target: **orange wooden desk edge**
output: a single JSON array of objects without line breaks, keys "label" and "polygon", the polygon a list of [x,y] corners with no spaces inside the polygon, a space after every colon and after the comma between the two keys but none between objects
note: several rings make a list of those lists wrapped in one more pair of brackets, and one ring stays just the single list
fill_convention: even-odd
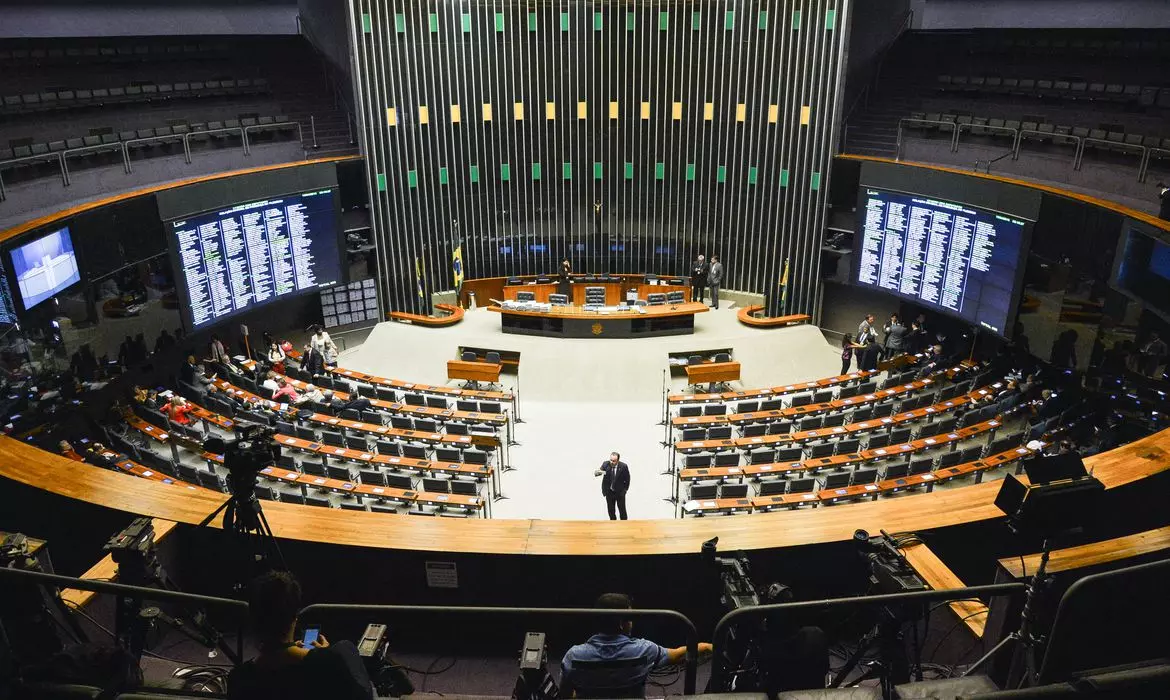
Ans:
[{"label": "orange wooden desk edge", "polygon": [[[832,507],[714,519],[678,519],[611,521],[395,518],[380,514],[265,502],[264,509],[276,534],[285,538],[378,548],[494,554],[594,555],[642,555],[695,553],[703,541],[717,534],[732,549],[763,549],[850,540],[855,529],[902,531],[917,531],[1003,517],[993,503],[1000,484],[994,481],[935,492]],[[0,476],[68,497],[142,515],[195,524],[222,503],[224,497],[214,492],[190,492],[177,499],[173,487],[70,460],[7,437],[0,438]],[[1170,434],[1168,430],[1085,460],[1109,489],[1170,469]]]},{"label": "orange wooden desk edge", "polygon": [[[1047,571],[1054,573],[1116,562],[1135,557],[1142,556],[1170,549],[1170,526],[1124,536],[1052,551]],[[999,560],[999,564],[1012,575],[1017,578],[1034,573],[1039,566],[1040,554],[1031,554],[1024,557],[1025,568],[1021,568],[1021,557],[1010,557]]]},{"label": "orange wooden desk edge", "polygon": [[[917,543],[900,548],[908,563],[933,590],[951,590],[965,587],[965,585],[925,543]],[[989,608],[980,601],[951,601],[948,606],[976,637],[982,638],[985,630]]]},{"label": "orange wooden desk edge", "polygon": [[221,172],[162,183],[85,202],[19,224],[0,233],[0,242],[82,212],[165,190],[198,183],[242,175],[331,162],[340,162],[360,159],[362,156],[352,155],[323,158],[262,166],[237,170]]}]

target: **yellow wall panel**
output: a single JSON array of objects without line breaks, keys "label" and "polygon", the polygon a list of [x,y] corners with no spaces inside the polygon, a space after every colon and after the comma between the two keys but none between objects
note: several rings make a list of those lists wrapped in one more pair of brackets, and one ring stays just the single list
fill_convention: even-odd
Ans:
[{"label": "yellow wall panel", "polygon": [[429,110],[428,106],[424,105],[419,105],[418,110],[418,117],[420,125],[424,125],[429,123]]},{"label": "yellow wall panel", "polygon": [[672,120],[681,120],[682,118],[683,103],[680,101],[675,101],[672,105]]},{"label": "yellow wall panel", "polygon": [[482,106],[482,117],[483,121],[488,122],[492,121],[493,115],[493,109],[491,103],[484,103]]},{"label": "yellow wall panel", "polygon": [[586,101],[577,101],[577,119],[586,119],[588,114],[588,109]]},{"label": "yellow wall panel", "polygon": [[524,118],[524,102],[514,102],[514,119],[521,122]]},{"label": "yellow wall panel", "polygon": [[609,119],[618,119],[619,111],[619,105],[618,101],[611,101],[609,104]]},{"label": "yellow wall panel", "polygon": [[450,107],[450,118],[452,123],[461,123],[461,106],[457,104],[452,104]]},{"label": "yellow wall panel", "polygon": [[746,119],[746,103],[737,103],[735,117],[737,122],[744,122]]},{"label": "yellow wall panel", "polygon": [[545,108],[546,118],[548,120],[556,120],[556,107],[555,102],[546,102]]},{"label": "yellow wall panel", "polygon": [[769,123],[778,123],[778,105],[773,104],[768,106],[767,118]]},{"label": "yellow wall panel", "polygon": [[640,115],[642,120],[649,120],[651,112],[651,103],[648,101],[642,101],[641,106]]},{"label": "yellow wall panel", "polygon": [[397,116],[395,107],[388,107],[386,110],[386,121],[388,126],[397,126]]},{"label": "yellow wall panel", "polygon": [[703,119],[708,121],[713,120],[714,116],[714,102],[705,102],[703,109]]},{"label": "yellow wall panel", "polygon": [[803,126],[808,126],[810,122],[811,118],[811,107],[807,105],[801,107],[800,118],[800,124]]}]

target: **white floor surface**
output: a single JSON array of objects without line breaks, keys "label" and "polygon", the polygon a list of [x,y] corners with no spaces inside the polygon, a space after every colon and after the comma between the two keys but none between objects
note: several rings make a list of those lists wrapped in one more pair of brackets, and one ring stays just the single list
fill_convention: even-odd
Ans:
[{"label": "white floor surface", "polygon": [[[615,449],[633,472],[627,502],[631,519],[674,517],[674,506],[664,500],[670,493],[671,477],[663,475],[670,451],[659,444],[664,438],[662,387],[669,353],[733,348],[734,358],[742,364],[742,381],[732,388],[770,386],[835,375],[839,372],[839,349],[827,343],[818,328],[808,325],[779,329],[755,329],[739,323],[732,308],[697,315],[694,335],[636,339],[564,339],[502,334],[499,315],[480,309],[467,312],[462,323],[448,328],[430,328],[387,322],[378,325],[363,344],[342,354],[341,366],[389,377],[434,384],[446,384],[446,361],[457,357],[459,345],[520,352],[519,394],[521,423],[516,426],[515,439],[521,444],[511,449],[511,471],[502,475],[502,491],[507,498],[495,504],[495,518],[580,519],[606,518],[605,505],[594,470]],[[684,378],[667,384],[673,394],[685,389]],[[504,375],[503,386],[516,390],[517,376]]]}]

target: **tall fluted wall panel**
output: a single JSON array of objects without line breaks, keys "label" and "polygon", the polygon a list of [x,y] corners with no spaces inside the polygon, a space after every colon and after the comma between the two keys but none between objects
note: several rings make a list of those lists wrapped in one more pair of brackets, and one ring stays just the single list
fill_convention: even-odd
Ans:
[{"label": "tall fluted wall panel", "polygon": [[787,311],[816,313],[819,301],[819,261],[834,130],[837,115],[849,0],[743,0],[726,2],[432,1],[349,0],[359,126],[367,167],[385,297],[393,309],[426,309],[430,291],[453,288],[453,253],[459,249],[466,277],[553,273],[562,257],[569,256],[576,272],[651,272],[685,275],[694,254],[719,255],[727,270],[723,287],[776,294],[788,259]]}]

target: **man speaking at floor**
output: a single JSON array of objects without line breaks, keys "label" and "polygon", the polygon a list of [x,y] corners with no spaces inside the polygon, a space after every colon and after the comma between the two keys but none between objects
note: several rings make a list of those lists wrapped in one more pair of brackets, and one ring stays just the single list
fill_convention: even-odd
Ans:
[{"label": "man speaking at floor", "polygon": [[612,521],[618,519],[615,513],[615,505],[621,520],[627,520],[626,501],[626,496],[630,483],[630,474],[628,465],[620,460],[620,453],[612,452],[609,459],[605,461],[595,473],[595,476],[603,476],[602,483],[602,492],[606,499],[609,517]]}]

